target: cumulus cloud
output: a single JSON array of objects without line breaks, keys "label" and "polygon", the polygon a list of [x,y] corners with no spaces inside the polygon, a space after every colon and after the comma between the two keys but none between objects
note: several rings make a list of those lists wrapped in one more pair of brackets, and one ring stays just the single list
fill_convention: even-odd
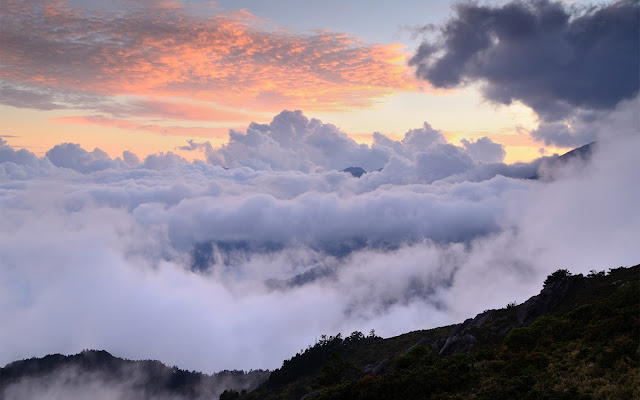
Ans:
[{"label": "cumulus cloud", "polygon": [[78,172],[87,173],[116,167],[119,163],[111,159],[107,153],[97,148],[90,152],[85,150],[76,144],[68,143],[64,143],[56,146],[46,152],[46,158],[57,167],[71,169]]},{"label": "cumulus cloud", "polygon": [[448,88],[475,82],[483,83],[483,95],[491,101],[502,104],[519,101],[532,108],[539,115],[542,125],[534,134],[536,138],[562,146],[578,146],[593,140],[590,130],[561,129],[556,125],[578,120],[586,124],[614,109],[621,101],[636,98],[639,89],[640,49],[640,9],[636,0],[622,0],[587,8],[567,7],[563,2],[541,1],[513,1],[499,6],[478,4],[473,2],[456,4],[453,18],[437,28],[439,36],[422,44],[409,63],[416,67],[417,77],[430,81],[434,86]]},{"label": "cumulus cloud", "polygon": [[461,143],[472,159],[479,162],[490,163],[501,163],[506,155],[506,152],[504,148],[501,144],[493,142],[489,137],[483,137],[475,141],[465,139],[461,139]]},{"label": "cumulus cloud", "polygon": [[26,149],[15,150],[0,136],[0,175],[6,178],[24,179],[29,176],[46,174],[52,165],[48,159],[40,159]]},{"label": "cumulus cloud", "polygon": [[123,161],[130,166],[135,166],[139,164],[140,162],[139,158],[135,153],[128,151],[125,150],[122,157]]},{"label": "cumulus cloud", "polygon": [[[320,334],[374,329],[383,336],[458,322],[486,309],[524,300],[537,292],[546,275],[561,267],[577,272],[636,264],[640,255],[634,241],[640,234],[640,214],[634,202],[640,195],[633,167],[640,145],[637,135],[621,135],[616,141],[601,141],[588,162],[563,164],[552,180],[527,180],[542,162],[509,165],[475,161],[474,151],[446,143],[441,133],[426,124],[397,141],[377,133],[371,147],[353,144],[337,127],[287,111],[267,125],[253,124],[245,133],[233,132],[227,146],[218,150],[205,147],[213,163],[187,161],[172,153],[157,154],[140,161],[132,152],[112,160],[98,149],[89,152],[71,143],[55,146],[44,158],[0,144],[0,316],[5,323],[0,333],[0,363],[56,352],[74,353],[86,348],[100,348],[131,359],[159,359],[168,364],[207,372],[235,368],[274,368]],[[383,167],[356,178],[339,169],[365,161],[369,168]],[[283,159],[287,151],[303,153],[303,158]],[[192,141],[187,146],[199,150],[202,144]],[[329,151],[343,145],[344,153]]]},{"label": "cumulus cloud", "polygon": [[[367,171],[380,171],[374,176],[365,176],[363,180],[373,184],[405,182],[430,182],[477,169],[480,163],[501,163],[505,155],[503,146],[485,137],[475,142],[463,141],[464,148],[447,143],[444,134],[425,122],[422,127],[407,131],[402,140],[394,140],[378,132],[373,133],[373,145],[359,144],[335,126],[316,119],[309,119],[300,111],[283,111],[268,124],[252,123],[245,132],[231,130],[227,144],[215,149],[205,143],[198,144],[191,142],[181,149],[204,150],[210,163],[230,168],[248,167],[254,170],[317,172],[332,170],[342,170],[349,167],[360,167]],[[502,175],[508,174],[507,170],[502,170]]]},{"label": "cumulus cloud", "polygon": [[315,118],[310,120],[299,111],[284,111],[275,117],[270,124],[260,124],[252,123],[245,133],[232,130],[227,144],[218,149],[208,151],[208,162],[229,167],[245,166],[258,170],[294,170],[309,172],[319,169],[342,169],[352,166],[359,166],[367,170],[379,169],[383,166],[389,155],[382,149],[370,148],[366,145],[357,143],[334,125],[325,124]]},{"label": "cumulus cloud", "polygon": [[23,149],[19,150],[15,150],[10,146],[7,143],[1,136],[0,139],[0,163],[9,163],[9,162],[21,165],[31,166],[35,167],[40,165],[39,159],[32,153],[27,150]]}]

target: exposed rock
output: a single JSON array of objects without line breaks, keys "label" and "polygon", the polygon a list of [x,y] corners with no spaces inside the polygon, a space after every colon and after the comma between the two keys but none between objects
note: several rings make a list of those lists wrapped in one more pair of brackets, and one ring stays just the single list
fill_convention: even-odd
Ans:
[{"label": "exposed rock", "polygon": [[424,337],[423,337],[415,344],[405,351],[405,354],[407,354],[417,346],[421,345],[423,346],[427,346],[427,347],[432,345],[432,341]]},{"label": "exposed rock", "polygon": [[382,375],[385,371],[386,369],[389,365],[389,359],[384,359],[375,366],[371,373],[371,375],[376,376]]},{"label": "exposed rock", "polygon": [[615,281],[610,285],[617,286],[623,287],[629,283],[628,281],[618,280],[616,281]]},{"label": "exposed rock", "polygon": [[518,324],[522,326],[530,324],[538,317],[551,313],[561,302],[566,296],[570,288],[581,278],[577,276],[571,276],[550,283],[541,291],[539,295],[532,297],[523,303],[520,307],[517,314]]},{"label": "exposed rock", "polygon": [[475,345],[478,341],[473,335],[468,334],[460,336],[458,335],[449,337],[439,353],[441,355],[448,355],[460,353],[466,353],[470,351]]},{"label": "exposed rock", "polygon": [[442,355],[446,355],[469,352],[478,341],[473,335],[464,333],[470,330],[470,329],[480,327],[493,320],[496,312],[495,310],[487,310],[473,318],[467,319],[462,323],[455,326],[447,339],[441,339],[431,344],[432,348],[437,351]]},{"label": "exposed rock", "polygon": [[492,321],[495,314],[495,310],[488,310],[484,312],[471,319],[471,318],[466,320],[461,324],[456,325],[452,330],[450,335],[453,336],[459,335],[467,331],[472,328],[482,326],[488,322]]},{"label": "exposed rock", "polygon": [[[582,276],[568,276],[561,279],[551,282],[536,296],[535,295],[518,307],[517,322],[508,322],[490,326],[488,330],[483,334],[483,338],[506,336],[510,330],[517,326],[528,325],[540,316],[549,314],[563,301],[572,287],[581,280]],[[453,327],[448,338],[431,342],[430,346],[441,355],[448,355],[469,352],[478,341],[474,336],[468,333],[471,329],[481,327],[493,321],[498,323],[501,318],[498,310],[488,310]]]},{"label": "exposed rock", "polygon": [[515,325],[507,325],[506,327],[500,328],[496,326],[492,326],[490,329],[491,333],[491,336],[501,336],[499,337],[506,336],[509,332],[509,331],[515,327]]},{"label": "exposed rock", "polygon": [[300,399],[300,400],[304,400],[312,398],[312,397],[321,392],[321,390],[319,389],[314,391],[313,391],[307,394]]},{"label": "exposed rock", "polygon": [[446,342],[448,340],[445,338],[439,338],[438,340],[434,341],[431,345],[432,349],[436,351],[436,352],[440,352],[439,351]]},{"label": "exposed rock", "polygon": [[[375,376],[382,375],[390,364],[389,359],[385,359],[375,364],[369,364],[363,368],[362,372],[365,374],[369,374]],[[415,347],[414,345],[412,348]]]},{"label": "exposed rock", "polygon": [[362,371],[364,375],[365,374],[370,374],[372,373],[374,368],[375,368],[376,364],[368,364],[368,365],[364,367]]}]

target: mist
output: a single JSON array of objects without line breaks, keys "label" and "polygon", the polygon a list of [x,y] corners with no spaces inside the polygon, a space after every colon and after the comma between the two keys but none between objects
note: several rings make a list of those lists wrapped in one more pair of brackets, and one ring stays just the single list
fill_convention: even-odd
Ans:
[{"label": "mist", "polygon": [[[284,113],[273,120],[295,118],[300,127],[275,136],[278,123],[252,130],[265,139],[250,141],[247,133],[232,133],[228,147],[191,146],[207,155],[209,162],[189,162],[169,152],[140,160],[130,152],[114,160],[99,149],[89,151],[71,143],[55,146],[44,158],[0,144],[0,314],[4,323],[0,335],[0,363],[52,353],[72,354],[88,348],[104,349],[117,356],[133,359],[158,359],[166,364],[211,373],[225,369],[273,369],[322,335],[374,330],[383,337],[460,322],[488,308],[499,308],[537,294],[546,276],[561,267],[578,273],[636,264],[640,255],[636,241],[640,234],[639,190],[636,163],[640,140],[636,133],[599,141],[591,157],[557,165],[550,156],[527,164],[502,165],[499,145],[487,142],[452,144],[426,123],[397,142],[377,133],[373,146],[359,146],[337,128],[295,113]],[[335,129],[334,139],[320,143],[329,155],[333,147],[350,148],[363,160],[370,160],[368,172],[358,179],[340,169],[358,164],[320,156],[311,135],[319,129]],[[290,164],[276,163],[285,147],[302,156]],[[252,151],[237,151],[233,140],[240,140]],[[251,154],[262,153],[261,162],[250,167]],[[261,152],[267,138],[274,153]],[[524,179],[539,174],[541,179]]]}]

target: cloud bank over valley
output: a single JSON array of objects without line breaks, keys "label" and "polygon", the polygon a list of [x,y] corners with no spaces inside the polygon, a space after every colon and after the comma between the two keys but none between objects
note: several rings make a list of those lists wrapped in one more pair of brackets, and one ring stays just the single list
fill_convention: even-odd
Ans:
[{"label": "cloud bank over valley", "polygon": [[[427,123],[396,140],[376,132],[371,146],[356,143],[336,126],[285,110],[269,124],[252,124],[243,132],[231,131],[228,143],[220,148],[190,140],[184,149],[203,152],[207,161],[189,162],[172,153],[153,154],[142,160],[129,151],[114,159],[99,149],[89,151],[69,142],[50,149],[43,158],[0,142],[0,314],[5,322],[0,334],[0,363],[57,352],[74,353],[86,348],[107,349],[111,354],[133,359],[158,359],[170,365],[207,372],[237,368],[273,368],[324,333],[376,330],[382,336],[455,323],[488,308],[496,308],[533,296],[546,276],[560,267],[577,272],[636,264],[640,255],[635,242],[640,233],[639,189],[636,165],[640,136],[626,133],[600,138],[588,160],[577,157],[563,163],[555,156],[518,164],[503,164],[504,148],[487,137],[454,145]],[[368,172],[357,178],[342,169],[359,166]]]}]

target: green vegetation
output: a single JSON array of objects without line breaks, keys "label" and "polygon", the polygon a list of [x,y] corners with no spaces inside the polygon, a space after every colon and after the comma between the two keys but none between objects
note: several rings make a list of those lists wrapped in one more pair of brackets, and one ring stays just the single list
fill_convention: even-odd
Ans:
[{"label": "green vegetation", "polygon": [[549,285],[554,282],[560,281],[572,275],[567,269],[559,269],[547,277],[544,282],[542,286],[546,288]]},{"label": "green vegetation", "polygon": [[65,384],[76,385],[88,379],[98,379],[109,387],[125,383],[136,398],[168,397],[173,398],[218,398],[225,400],[264,400],[393,399],[466,399],[489,400],[511,399],[540,400],[569,400],[640,399],[640,265],[629,268],[616,268],[606,272],[592,270],[587,276],[573,275],[567,270],[559,270],[548,276],[540,293],[522,304],[510,303],[500,310],[488,310],[462,324],[408,333],[388,339],[379,338],[372,329],[368,335],[356,331],[345,337],[323,335],[316,343],[287,360],[276,371],[223,371],[213,375],[185,371],[154,361],[133,361],[117,358],[104,351],[87,351],[71,356],[55,355],[14,362],[0,369],[0,399],[9,386],[25,379],[35,386],[62,371],[75,371],[72,380],[67,374]]},{"label": "green vegetation", "polygon": [[531,312],[531,305],[510,303],[504,309],[489,311],[487,322],[473,324],[475,318],[459,335],[469,334],[478,340],[470,350],[447,356],[438,353],[454,327],[447,327],[409,333],[395,338],[384,339],[355,332],[345,340],[339,335],[327,337],[283,363],[282,367],[272,373],[268,381],[251,393],[232,393],[238,399],[300,399],[307,394],[306,400],[347,399],[568,399],[625,399],[640,398],[640,265],[630,268],[615,268],[608,273],[593,271],[587,276],[573,275],[567,270],[556,271],[546,279],[543,290],[554,308],[549,312],[545,312],[528,325],[518,324],[519,312]]}]

